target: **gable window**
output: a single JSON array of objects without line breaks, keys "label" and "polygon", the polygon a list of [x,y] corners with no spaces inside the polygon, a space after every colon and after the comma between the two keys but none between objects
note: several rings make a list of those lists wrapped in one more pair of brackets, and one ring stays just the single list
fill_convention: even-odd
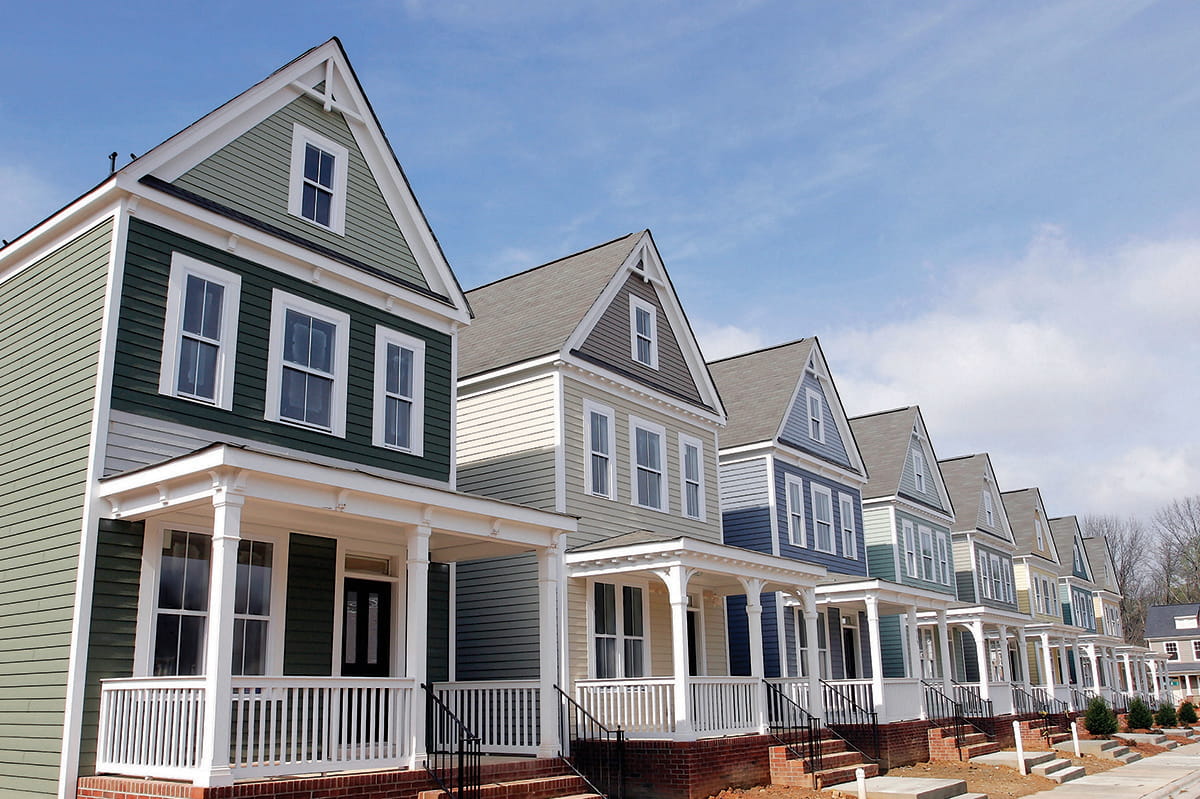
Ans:
[{"label": "gable window", "polygon": [[240,276],[177,252],[172,252],[160,372],[159,393],[211,404],[229,411],[232,407],[237,326],[240,289]]},{"label": "gable window", "polygon": [[668,505],[665,488],[666,453],[665,430],[662,426],[631,417],[631,445],[633,460],[633,504],[643,507],[657,510],[668,511]]},{"label": "gable window", "polygon": [[813,511],[815,548],[820,551],[830,553],[835,551],[833,532],[832,497],[830,490],[823,486],[811,484],[811,498]]},{"label": "gable window", "polygon": [[988,526],[994,526],[994,509],[992,496],[990,491],[983,493],[983,500],[985,521]]},{"label": "gable window", "polygon": [[344,235],[345,206],[349,152],[345,147],[322,135],[296,124],[293,129],[291,167],[289,189],[289,213],[340,235]]},{"label": "gable window", "polygon": [[1169,641],[1164,644],[1167,656],[1167,660],[1174,661],[1179,660],[1179,656],[1178,643],[1173,641]]},{"label": "gable window", "polygon": [[681,434],[679,439],[682,501],[684,515],[693,519],[703,520],[704,516],[703,453],[702,443],[697,439]]},{"label": "gable window", "polygon": [[639,678],[645,676],[645,617],[642,587],[596,582],[593,589],[594,676],[598,679],[625,678]]},{"label": "gable window", "polygon": [[801,479],[790,474],[785,477],[786,500],[788,523],[788,532],[789,542],[793,545],[801,547],[807,547],[805,527],[805,519],[803,485]]},{"label": "gable window", "polygon": [[950,554],[950,543],[947,534],[939,531],[936,535],[937,542],[938,564],[938,570],[940,577],[940,583],[950,586],[952,577],[950,565],[951,561]]},{"label": "gable window", "polygon": [[1082,575],[1086,573],[1084,567],[1082,553],[1080,549],[1079,541],[1075,539],[1073,550],[1074,569],[1076,573]]},{"label": "gable window", "polygon": [[933,537],[933,532],[930,528],[923,526],[919,526],[920,543],[921,565],[921,578],[930,581],[936,580],[935,569],[935,561]]},{"label": "gable window", "polygon": [[419,455],[423,453],[423,423],[425,342],[382,326],[376,326],[373,444]]},{"label": "gable window", "polygon": [[630,299],[630,316],[631,356],[633,360],[652,369],[658,369],[657,310],[651,303],[631,294]]},{"label": "gable window", "polygon": [[824,407],[824,397],[818,392],[808,389],[806,390],[809,424],[808,431],[810,439],[821,443],[825,442]]},{"label": "gable window", "polygon": [[1043,529],[1041,519],[1035,510],[1035,529],[1037,545],[1039,549],[1045,549]]},{"label": "gable window", "polygon": [[839,494],[842,556],[847,558],[856,559],[856,532],[853,496],[845,494]]},{"label": "gable window", "polygon": [[349,315],[275,289],[273,293],[266,414],[268,420],[292,423],[344,436],[349,328]]},{"label": "gable window", "polygon": [[587,453],[585,464],[585,493],[615,500],[615,436],[614,413],[612,409],[586,401],[584,407],[584,419]]},{"label": "gable window", "polygon": [[912,449],[912,464],[914,480],[914,484],[917,491],[924,493],[926,489],[924,458],[923,453],[918,449]]},{"label": "gable window", "polygon": [[915,578],[918,574],[918,561],[916,533],[913,523],[907,520],[903,520],[902,525],[902,531],[904,554],[905,570],[907,575]]}]

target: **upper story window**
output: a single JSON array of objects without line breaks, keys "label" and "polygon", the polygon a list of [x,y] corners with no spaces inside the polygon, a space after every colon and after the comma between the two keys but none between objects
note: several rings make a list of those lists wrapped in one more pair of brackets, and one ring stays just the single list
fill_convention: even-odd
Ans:
[{"label": "upper story window", "polygon": [[1179,652],[1178,643],[1173,641],[1169,641],[1164,643],[1167,659],[1171,661],[1179,660]]},{"label": "upper story window", "polygon": [[952,563],[950,539],[945,532],[937,531],[936,536],[938,559],[938,566],[939,580],[942,584],[951,585],[952,574],[951,563]]},{"label": "upper story window", "polygon": [[830,553],[835,551],[833,528],[832,495],[829,489],[814,483],[811,487],[811,494],[815,548],[819,551]]},{"label": "upper story window", "polygon": [[172,254],[164,329],[159,389],[160,393],[211,404],[228,410],[232,408],[240,284],[240,276],[177,252]]},{"label": "upper story window", "polygon": [[584,407],[584,419],[587,453],[585,464],[585,493],[615,500],[615,437],[614,414],[612,409],[586,401]]},{"label": "upper story window", "polygon": [[266,419],[292,423],[344,436],[350,320],[348,315],[276,289],[273,293],[267,388]]},{"label": "upper story window", "polygon": [[599,679],[618,678],[632,679],[646,676],[646,628],[642,587],[596,582],[593,589],[594,676]]},{"label": "upper story window", "polygon": [[373,421],[373,444],[380,446],[421,455],[423,451],[424,385],[425,342],[382,326],[376,326]]},{"label": "upper story window", "polygon": [[914,483],[916,490],[922,493],[926,491],[925,468],[924,463],[925,461],[923,453],[920,449],[913,449],[911,453],[912,464],[914,479]]},{"label": "upper story window", "polygon": [[990,558],[991,563],[992,597],[999,601],[1005,600],[1004,589],[1004,571],[1002,561],[998,555],[992,554]]},{"label": "upper story window", "polygon": [[789,541],[792,545],[802,547],[807,546],[805,527],[805,517],[803,487],[801,478],[788,474],[785,478],[785,485]]},{"label": "upper story window", "polygon": [[1078,540],[1075,540],[1073,548],[1073,562],[1074,570],[1079,574],[1083,574],[1085,573],[1082,554]]},{"label": "upper story window", "polygon": [[989,490],[984,492],[983,497],[984,513],[986,524],[989,526],[994,526],[994,509],[992,496]]},{"label": "upper story window", "polygon": [[911,577],[918,577],[919,560],[916,530],[912,522],[906,519],[902,521],[902,539],[905,569],[906,574]]},{"label": "upper story window", "polygon": [[808,389],[806,390],[809,424],[808,431],[810,439],[821,443],[825,442],[824,405],[824,397],[818,392]]},{"label": "upper story window", "polygon": [[980,587],[980,592],[984,598],[991,598],[990,562],[987,553],[980,551],[977,554],[977,577]]},{"label": "upper story window", "polygon": [[1200,640],[1192,640],[1193,650],[1193,658],[1198,661],[1200,661]]},{"label": "upper story window", "polygon": [[920,557],[921,565],[921,579],[931,581],[937,580],[934,535],[932,529],[924,526],[919,526]]},{"label": "upper story window", "polygon": [[631,356],[633,360],[652,369],[658,369],[657,309],[653,305],[634,295],[630,295],[630,318]]},{"label": "upper story window", "polygon": [[1040,550],[1045,548],[1044,540],[1044,536],[1041,518],[1037,511],[1035,510],[1034,518],[1035,524],[1035,530],[1037,546]]},{"label": "upper story window", "polygon": [[857,559],[856,544],[856,529],[853,496],[846,494],[839,494],[839,503],[841,534],[842,557]]},{"label": "upper story window", "polygon": [[703,445],[698,439],[680,434],[679,438],[682,500],[684,516],[694,519],[703,520],[705,515],[704,500]]},{"label": "upper story window", "polygon": [[349,154],[345,147],[315,132],[296,124],[293,128],[292,152],[289,191],[289,212],[340,235],[344,233],[346,191]]},{"label": "upper story window", "polygon": [[632,468],[633,480],[632,491],[634,505],[657,510],[668,511],[666,491],[666,455],[665,430],[662,426],[631,417],[631,447],[633,459]]}]

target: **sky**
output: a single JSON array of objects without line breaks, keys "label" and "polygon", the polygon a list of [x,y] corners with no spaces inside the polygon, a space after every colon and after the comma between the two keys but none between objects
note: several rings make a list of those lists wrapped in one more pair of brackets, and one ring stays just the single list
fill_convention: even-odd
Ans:
[{"label": "sky", "polygon": [[1200,5],[1187,2],[824,2],[473,0],[233,2],[9,3],[0,88],[0,237],[10,240],[107,176],[109,153],[141,154],[313,46],[339,36],[459,280],[466,288],[649,227],[706,355],[711,359],[810,335],[819,336],[845,407],[852,415],[918,403],[939,457],[989,451],[1003,491],[1039,485],[1050,514],[1148,514],[1175,497],[1200,493],[1200,442],[1194,420],[1200,397]]}]

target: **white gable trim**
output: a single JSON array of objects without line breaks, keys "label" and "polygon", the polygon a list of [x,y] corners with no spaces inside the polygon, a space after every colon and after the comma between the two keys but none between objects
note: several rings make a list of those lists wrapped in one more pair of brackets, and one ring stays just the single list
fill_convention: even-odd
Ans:
[{"label": "white gable trim", "polygon": [[984,461],[984,490],[986,490],[989,482],[993,490],[993,512],[999,523],[994,526],[1002,530],[1011,545],[1016,546],[1015,536],[1007,513],[1004,504],[1000,489],[988,454],[984,453],[982,456]]},{"label": "white gable trim", "polygon": [[[920,443],[925,460],[933,479],[935,489],[940,501],[945,509],[945,513],[951,520],[952,526],[955,515],[954,508],[949,493],[942,476],[939,464],[922,417],[919,406],[915,410],[915,417],[914,430]],[[906,448],[905,459],[909,458],[909,450]]]},{"label": "white gable trim", "polygon": [[807,361],[796,381],[791,397],[774,435],[776,441],[780,440],[788,420],[797,407],[797,403],[803,398],[805,403],[804,412],[806,420],[808,415],[807,396],[804,386],[804,375],[811,370],[821,387],[825,403],[830,411],[852,468],[860,473],[865,480],[867,471],[856,441],[851,430],[847,416],[832,378],[818,339],[814,338]]}]

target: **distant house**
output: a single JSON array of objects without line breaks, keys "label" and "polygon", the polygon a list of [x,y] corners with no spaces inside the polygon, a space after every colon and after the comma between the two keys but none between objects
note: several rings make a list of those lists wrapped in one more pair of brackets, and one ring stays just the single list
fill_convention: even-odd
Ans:
[{"label": "distant house", "polygon": [[1171,695],[1177,703],[1187,699],[1194,702],[1200,701],[1200,603],[1179,604],[1151,606],[1148,610],[1145,628],[1145,635],[1148,646],[1166,661],[1166,675]]}]

